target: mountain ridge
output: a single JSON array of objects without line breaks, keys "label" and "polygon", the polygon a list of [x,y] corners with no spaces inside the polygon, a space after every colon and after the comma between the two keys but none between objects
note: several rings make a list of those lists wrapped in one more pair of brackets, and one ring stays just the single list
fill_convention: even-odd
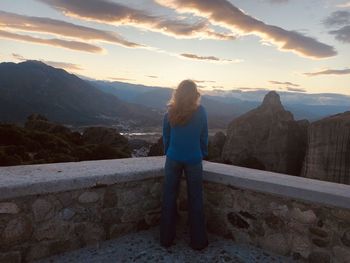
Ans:
[{"label": "mountain ridge", "polygon": [[[50,66],[38,61],[29,60],[21,63],[4,62],[0,64],[0,121],[7,122],[24,122],[27,116],[33,113],[40,113],[55,121],[69,125],[120,125],[126,129],[130,126],[135,127],[160,127],[162,116],[166,109],[166,103],[170,99],[173,89],[161,87],[114,81],[114,82],[84,80],[79,77],[64,70]],[[224,128],[234,119],[260,105],[261,101],[246,100],[241,91],[242,98],[222,95],[224,94],[230,95],[229,91],[214,92],[210,94],[206,91],[202,91],[201,103],[206,107],[208,114],[209,128]],[[292,97],[291,102],[297,101],[298,104],[283,103],[285,108],[293,113],[296,120],[305,119],[313,121],[342,112],[350,109],[349,105],[307,105],[293,97],[302,95],[293,93],[287,95]],[[338,95],[334,101],[346,102],[346,96]],[[304,101],[309,102],[313,101],[308,93]],[[254,92],[250,90],[247,98],[253,98]],[[266,91],[255,91],[258,97]]]},{"label": "mountain ridge", "polygon": [[11,121],[23,123],[28,115],[35,113],[42,113],[53,121],[69,124],[77,125],[92,124],[117,124],[123,121],[130,121],[132,119],[136,122],[143,124],[147,123],[155,125],[159,122],[160,116],[151,109],[128,103],[114,96],[110,96],[96,88],[88,82],[62,69],[51,67],[40,61],[27,61],[19,63],[0,63],[0,120],[7,122]]},{"label": "mountain ridge", "polygon": [[[301,94],[294,92],[282,93],[281,101],[284,98],[283,104],[286,109],[292,112],[296,120],[308,119],[310,121],[315,121],[324,117],[333,115],[350,109],[350,96],[348,101],[347,96],[339,94],[331,94],[334,98],[334,100],[343,103],[348,103],[348,105],[338,105],[330,104],[324,105],[318,104],[314,104],[322,94],[315,94],[316,98],[312,99],[313,94]],[[102,91],[115,95],[124,100],[135,103],[158,108],[164,110],[166,103],[173,89],[169,88],[128,83],[124,82],[93,81],[93,84]],[[234,111],[231,118],[226,118],[225,123],[227,124],[233,119],[255,108],[260,105],[263,98],[269,91],[268,90],[250,91],[246,92],[247,96],[243,99],[231,96],[229,91],[223,91],[211,93],[202,91],[202,103],[207,97],[212,102],[216,102],[214,109],[221,114],[227,114],[229,111],[226,107],[225,110],[220,110],[220,105],[224,107],[228,105]],[[305,96],[305,103],[298,98],[293,98],[293,96]],[[168,97],[164,98],[164,90],[168,90]],[[128,87],[134,87],[134,89],[129,89],[125,88],[125,84]],[[285,96],[292,97],[288,102]],[[152,101],[147,100],[147,97],[151,97]],[[136,89],[141,85],[142,89]],[[329,95],[327,92],[323,96]],[[222,94],[224,93],[228,96]]]}]

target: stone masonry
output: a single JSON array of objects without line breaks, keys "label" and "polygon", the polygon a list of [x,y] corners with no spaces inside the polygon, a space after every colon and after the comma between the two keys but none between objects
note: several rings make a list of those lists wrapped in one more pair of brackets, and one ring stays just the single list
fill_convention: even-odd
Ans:
[{"label": "stone masonry", "polygon": [[[116,160],[6,167],[0,169],[0,262],[27,262],[87,246],[98,246],[103,240],[117,238],[128,233],[146,229],[159,223],[161,208],[164,157],[148,157]],[[204,203],[208,231],[241,243],[253,245],[274,253],[291,257],[302,262],[313,262],[350,263],[350,186],[222,164],[204,162]],[[187,224],[187,192],[185,178],[182,178],[178,202],[180,224]]]},{"label": "stone masonry", "polygon": [[118,237],[127,233],[145,229],[158,224],[160,216],[160,178],[121,183],[108,186],[42,195],[27,196],[0,201],[0,262],[28,262],[51,255],[91,245],[98,246],[101,241]]}]

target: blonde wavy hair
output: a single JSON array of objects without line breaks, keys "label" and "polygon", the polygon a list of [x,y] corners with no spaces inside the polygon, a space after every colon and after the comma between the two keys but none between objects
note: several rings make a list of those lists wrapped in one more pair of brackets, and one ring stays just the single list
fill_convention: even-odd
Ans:
[{"label": "blonde wavy hair", "polygon": [[199,105],[201,96],[197,89],[197,86],[194,81],[187,79],[188,80],[183,80],[173,92],[172,97],[167,104],[168,108],[168,118],[171,126],[180,125],[184,125],[189,121],[193,114],[197,109]]}]

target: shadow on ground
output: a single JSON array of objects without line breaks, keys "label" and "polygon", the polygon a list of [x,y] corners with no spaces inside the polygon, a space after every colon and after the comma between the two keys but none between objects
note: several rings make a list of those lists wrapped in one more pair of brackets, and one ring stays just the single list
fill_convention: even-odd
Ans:
[{"label": "shadow on ground", "polygon": [[177,237],[174,245],[168,248],[164,248],[159,245],[159,226],[146,230],[129,234],[113,240],[109,240],[102,243],[97,247],[89,247],[78,250],[57,255],[43,260],[37,261],[37,263],[60,263],[77,262],[92,263],[123,262],[160,262],[179,263],[187,262],[191,263],[198,262],[213,262],[258,263],[269,263],[271,262],[280,263],[294,262],[290,258],[274,255],[258,248],[241,244],[237,244],[230,240],[215,235],[209,234],[209,246],[201,251],[194,251],[189,246],[189,234],[187,228],[182,228],[177,230]]}]

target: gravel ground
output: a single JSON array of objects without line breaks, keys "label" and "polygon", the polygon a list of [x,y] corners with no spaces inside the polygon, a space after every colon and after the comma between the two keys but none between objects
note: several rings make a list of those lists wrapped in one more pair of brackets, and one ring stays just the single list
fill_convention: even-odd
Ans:
[{"label": "gravel ground", "polygon": [[222,238],[215,235],[209,234],[209,246],[201,251],[194,251],[189,246],[189,237],[187,229],[179,229],[174,245],[168,248],[164,248],[159,245],[159,226],[140,232],[129,234],[113,240],[109,240],[101,243],[99,247],[89,247],[74,251],[65,253],[38,261],[36,263],[64,263],[73,262],[96,263],[119,262],[161,262],[178,263],[186,262],[190,263],[203,262],[215,262],[219,263],[224,262],[247,263],[284,263],[295,262],[288,258],[274,255],[265,251],[251,246],[234,243],[232,240]]}]

